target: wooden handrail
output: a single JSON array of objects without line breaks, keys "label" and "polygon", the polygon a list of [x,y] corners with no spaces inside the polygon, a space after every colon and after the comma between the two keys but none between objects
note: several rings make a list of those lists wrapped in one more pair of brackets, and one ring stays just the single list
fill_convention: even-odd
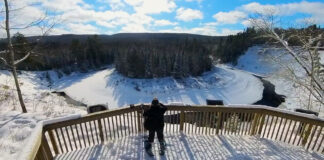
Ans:
[{"label": "wooden handrail", "polygon": [[[165,115],[165,132],[184,132],[190,134],[202,134],[211,135],[224,134],[247,135],[257,135],[261,137],[281,141],[290,144],[303,146],[308,150],[316,151],[322,153],[324,149],[323,143],[324,135],[322,128],[324,127],[324,120],[317,117],[273,108],[265,106],[179,106],[167,105],[168,110]],[[115,139],[134,134],[144,133],[142,112],[150,106],[147,104],[140,104],[131,108],[127,107],[85,115],[79,118],[44,125],[41,145],[37,152],[35,159],[42,157],[44,159],[52,159],[57,155],[64,153],[107,142],[108,140]]]}]

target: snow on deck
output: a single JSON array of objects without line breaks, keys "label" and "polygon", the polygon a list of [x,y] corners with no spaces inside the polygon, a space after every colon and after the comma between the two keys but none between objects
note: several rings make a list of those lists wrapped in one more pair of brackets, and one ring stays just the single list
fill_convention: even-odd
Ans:
[{"label": "snow on deck", "polygon": [[[306,151],[302,148],[285,144],[281,142],[273,141],[266,139],[249,136],[228,135],[222,136],[223,135],[214,136],[178,134],[166,134],[165,139],[167,144],[167,148],[165,156],[160,156],[158,153],[158,142],[156,140],[153,146],[154,159],[175,159],[179,160],[186,159],[235,159],[239,160],[246,159],[284,159],[291,160],[295,159],[298,160],[305,159],[309,160],[316,159],[324,159],[324,155],[320,155],[316,153],[311,153]],[[146,154],[144,150],[144,135],[138,136],[131,136],[110,142],[104,145],[100,145],[71,152],[57,156],[56,160],[70,159],[68,160],[77,159],[79,160],[84,159],[89,159],[93,160],[98,159],[107,159],[111,160],[116,159],[153,159]]]}]

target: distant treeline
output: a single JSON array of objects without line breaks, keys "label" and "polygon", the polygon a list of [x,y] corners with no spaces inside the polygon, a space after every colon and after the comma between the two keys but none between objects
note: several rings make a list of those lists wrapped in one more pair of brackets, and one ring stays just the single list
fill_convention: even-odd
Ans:
[{"label": "distant treeline", "polygon": [[[170,76],[178,77],[196,76],[211,69],[213,60],[217,60],[223,63],[235,63],[240,55],[242,55],[246,49],[255,43],[253,37],[257,34],[253,28],[249,28],[243,32],[236,35],[228,36],[205,36],[189,34],[177,34],[161,33],[153,34],[149,33],[129,34],[118,34],[110,36],[104,35],[69,35],[38,37],[30,37],[26,38],[21,34],[18,33],[13,36],[14,47],[17,53],[17,57],[22,57],[24,52],[36,46],[35,52],[24,62],[19,65],[17,69],[28,70],[40,70],[57,69],[69,73],[73,71],[86,71],[111,64],[115,65],[117,71],[126,76],[137,78],[146,78]],[[5,51],[7,46],[5,41],[0,41],[0,49]],[[41,38],[40,43],[36,44],[37,40]]]}]

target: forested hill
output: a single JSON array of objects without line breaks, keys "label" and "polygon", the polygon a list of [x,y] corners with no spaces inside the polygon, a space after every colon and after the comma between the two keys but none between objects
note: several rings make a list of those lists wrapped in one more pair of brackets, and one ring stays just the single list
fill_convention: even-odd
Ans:
[{"label": "forested hill", "polygon": [[[172,76],[177,77],[196,76],[206,71],[210,70],[213,60],[219,60],[223,62],[235,62],[239,56],[251,45],[249,42],[251,31],[247,30],[234,36],[208,36],[189,34],[163,33],[123,33],[112,35],[63,35],[40,37],[24,37],[24,35],[18,33],[14,35],[13,40],[14,44],[27,44],[25,45],[15,45],[16,57],[22,57],[24,52],[36,46],[35,52],[24,62],[17,67],[23,70],[37,70],[58,69],[68,73],[74,71],[85,71],[111,64],[115,64],[117,71],[126,76],[137,78],[146,78]],[[6,43],[3,39],[0,43],[1,50],[6,50]],[[35,41],[40,39],[38,46]]]},{"label": "forested hill", "polygon": [[[141,41],[154,40],[166,40],[164,39],[173,40],[184,40],[188,38],[193,38],[198,40],[207,41],[211,41],[219,39],[227,36],[210,36],[193,34],[181,33],[117,33],[119,34],[107,35],[97,35],[103,43],[107,42],[116,41],[122,41],[137,40]],[[81,42],[84,42],[90,37],[94,35],[84,35],[68,34],[64,34],[62,35],[54,35],[43,37],[43,41],[48,42],[53,42],[70,43],[73,39],[77,39]],[[37,39],[41,37],[35,36],[31,37],[25,37],[30,41]]]}]

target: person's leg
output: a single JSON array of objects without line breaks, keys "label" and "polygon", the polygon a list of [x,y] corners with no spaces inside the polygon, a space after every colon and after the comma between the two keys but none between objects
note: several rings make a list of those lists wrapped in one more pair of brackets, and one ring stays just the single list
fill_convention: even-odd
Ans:
[{"label": "person's leg", "polygon": [[160,129],[158,129],[157,132],[157,136],[160,143],[165,141],[164,140],[163,128]]},{"label": "person's leg", "polygon": [[150,149],[152,148],[152,142],[154,141],[155,131],[153,130],[149,130],[149,136],[147,141],[145,141],[145,149],[149,150]]},{"label": "person's leg", "polygon": [[154,140],[155,134],[155,130],[149,130],[149,133],[148,142],[152,143]]},{"label": "person's leg", "polygon": [[165,147],[166,149],[166,144],[164,140],[163,129],[162,127],[161,129],[159,129],[157,130],[157,134],[160,145],[160,155],[164,155]]}]

